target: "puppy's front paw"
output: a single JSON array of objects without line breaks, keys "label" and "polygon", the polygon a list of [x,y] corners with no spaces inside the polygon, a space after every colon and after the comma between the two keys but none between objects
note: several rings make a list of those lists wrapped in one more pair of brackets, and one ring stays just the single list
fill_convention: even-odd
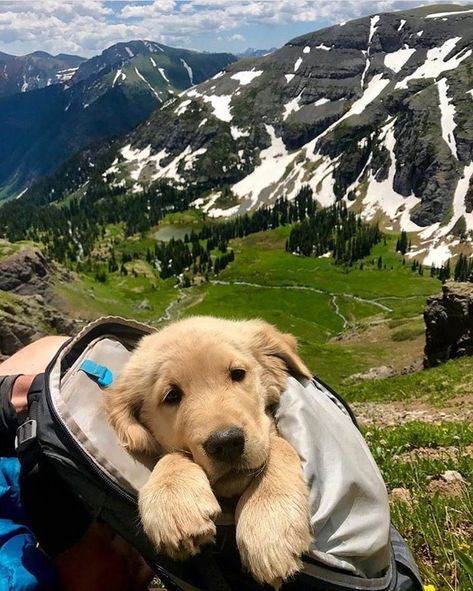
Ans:
[{"label": "puppy's front paw", "polygon": [[302,568],[301,555],[308,550],[311,539],[307,498],[303,493],[290,496],[283,495],[265,499],[256,495],[242,501],[237,524],[236,537],[242,563],[260,583],[266,583],[278,590],[283,582]]},{"label": "puppy's front paw", "polygon": [[221,510],[204,473],[198,466],[191,465],[185,478],[164,478],[160,481],[156,478],[152,478],[142,489],[139,496],[139,509],[144,530],[159,552],[163,552],[174,559],[183,560],[198,553],[201,546],[214,542],[216,531],[214,520]]}]

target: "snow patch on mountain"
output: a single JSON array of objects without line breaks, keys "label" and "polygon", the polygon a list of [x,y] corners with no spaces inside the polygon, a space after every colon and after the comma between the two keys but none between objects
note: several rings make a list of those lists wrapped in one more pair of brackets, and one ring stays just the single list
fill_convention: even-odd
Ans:
[{"label": "snow patch on mountain", "polygon": [[473,9],[468,9],[466,10],[458,11],[444,12],[427,14],[425,18],[438,18],[442,17],[456,16],[461,14],[472,13]]},{"label": "snow patch on mountain", "polygon": [[[427,253],[422,263],[426,266],[433,266],[439,267],[447,261],[452,255],[449,245],[444,242],[436,241],[434,243],[418,251],[418,254]],[[411,256],[410,258],[415,258]]]},{"label": "snow patch on mountain", "polygon": [[247,137],[251,134],[249,130],[242,130],[235,126],[231,126],[230,130],[232,137],[236,140],[242,137]]},{"label": "snow patch on mountain", "polygon": [[126,74],[124,74],[121,69],[118,69],[114,77],[112,84],[112,88],[116,86],[115,85],[119,79],[120,77],[122,81],[126,79]]},{"label": "snow patch on mountain", "polygon": [[193,168],[194,168],[196,162],[199,156],[203,155],[207,152],[207,148],[199,148],[193,152],[189,152],[184,159],[185,164],[184,165],[184,170],[189,170]]},{"label": "snow patch on mountain", "polygon": [[180,60],[188,75],[191,86],[195,85],[194,84],[193,75],[193,71],[192,69],[183,58],[180,58]]},{"label": "snow patch on mountain", "polygon": [[462,38],[460,37],[454,37],[444,42],[441,47],[433,48],[427,51],[426,59],[424,63],[416,69],[416,71],[396,84],[395,89],[407,89],[409,81],[422,78],[432,78],[436,79],[441,73],[457,68],[461,62],[472,54],[472,50],[463,50],[446,61],[444,60]]},{"label": "snow patch on mountain", "polygon": [[[128,144],[120,150],[122,157],[129,163],[133,165],[133,169],[131,171],[129,176],[134,180],[137,181],[141,174],[142,170],[146,164],[151,154],[151,144],[141,150],[137,149],[133,149],[130,144]],[[116,172],[113,168],[106,172]]]},{"label": "snow patch on mountain", "polygon": [[294,65],[294,72],[296,72],[299,68],[302,63],[303,60],[300,56],[296,61]]},{"label": "snow patch on mountain", "polygon": [[170,81],[166,75],[165,70],[162,68],[158,68],[158,70],[161,75],[165,81],[169,84],[170,84]]},{"label": "snow patch on mountain", "polygon": [[349,111],[334,124],[334,126],[352,115],[357,114],[357,115],[361,114],[370,103],[378,97],[378,96],[391,81],[388,79],[384,79],[381,74],[376,74],[370,81],[363,94],[360,98],[353,103]]},{"label": "snow patch on mountain", "polygon": [[370,56],[371,46],[372,40],[377,28],[377,24],[380,18],[379,14],[371,17],[370,22],[370,29],[369,33],[367,49],[362,51],[365,57],[365,66],[361,78],[361,88],[364,88],[366,74],[367,74],[370,64]]},{"label": "snow patch on mountain", "polygon": [[187,109],[187,108],[191,103],[192,102],[191,99],[187,99],[187,100],[182,101],[179,105],[174,111],[179,117],[183,114],[184,114]]},{"label": "snow patch on mountain", "polygon": [[236,73],[231,76],[231,79],[236,80],[242,85],[247,85],[251,83],[254,79],[260,76],[263,72],[263,70],[254,70],[254,68],[250,71],[241,71]]},{"label": "snow patch on mountain", "polygon": [[452,229],[454,225],[462,215],[465,218],[467,231],[473,230],[473,212],[467,213],[465,203],[465,197],[471,180],[473,176],[473,161],[469,165],[464,168],[463,176],[459,181],[454,195],[453,204],[453,214],[450,228],[446,233]]},{"label": "snow patch on mountain", "polygon": [[231,107],[230,102],[231,104],[232,95],[215,95],[205,96],[204,94],[203,98],[205,102],[209,102],[212,106],[214,116],[223,121],[228,122],[232,121]]},{"label": "snow patch on mountain", "polygon": [[134,67],[135,72],[140,79],[144,82],[149,89],[154,95],[161,103],[163,102],[158,93],[154,88],[136,67]]},{"label": "snow patch on mountain", "polygon": [[213,113],[215,117],[223,121],[228,122],[232,121],[231,106],[232,95],[210,95],[202,94],[193,89],[185,93],[190,97],[198,97],[202,99],[207,103],[210,103],[213,109]]},{"label": "snow patch on mountain", "polygon": [[58,81],[62,83],[69,81],[72,78],[79,68],[77,67],[73,67],[75,68],[70,68],[58,71],[55,76]]},{"label": "snow patch on mountain", "polygon": [[455,107],[448,96],[449,87],[446,78],[442,78],[438,83],[439,100],[439,104],[441,112],[441,120],[442,136],[444,140],[448,145],[454,157],[458,159],[457,148],[454,133],[456,125],[454,118],[455,118]]},{"label": "snow patch on mountain", "polygon": [[466,232],[473,230],[473,212],[467,213],[465,203],[465,195],[468,189],[470,181],[473,177],[473,161],[469,165],[464,168],[463,175],[458,182],[453,199],[453,213],[449,222],[444,225],[438,223],[426,228],[418,234],[422,242],[419,248],[408,254],[410,258],[426,255],[422,263],[427,266],[435,265],[440,266],[446,262],[454,253],[453,249],[459,244],[459,240],[454,236],[450,235],[452,231],[459,219],[463,217],[466,223]]},{"label": "snow patch on mountain", "polygon": [[297,96],[287,103],[284,106],[283,120],[287,119],[291,113],[296,112],[301,108],[300,102],[301,96],[304,90],[303,88],[301,91]]},{"label": "snow patch on mountain", "polygon": [[287,83],[291,82],[292,80],[295,76],[295,74],[285,74],[286,82]]},{"label": "snow patch on mountain", "polygon": [[400,223],[400,229],[408,231],[417,231],[422,229],[409,219],[409,211],[421,201],[413,195],[405,197],[396,192],[393,187],[396,170],[396,159],[394,151],[395,144],[394,129],[395,120],[392,120],[382,128],[380,136],[381,141],[380,145],[385,147],[389,153],[390,159],[390,166],[387,179],[378,182],[374,177],[372,172],[370,171],[368,179],[368,186],[366,195],[362,202],[363,206],[362,218],[369,220],[375,218],[377,212],[381,210],[392,220],[398,218]]},{"label": "snow patch on mountain", "polygon": [[260,164],[255,167],[254,171],[233,186],[232,189],[234,194],[242,198],[244,197],[250,200],[249,207],[253,207],[258,203],[258,199],[261,193],[279,180],[281,173],[295,156],[289,154],[281,138],[276,136],[274,128],[269,125],[265,125],[266,130],[271,139],[271,145],[260,152]]},{"label": "snow patch on mountain", "polygon": [[385,55],[384,62],[385,66],[397,73],[401,70],[410,58],[417,50],[413,48],[403,48]]},{"label": "snow patch on mountain", "polygon": [[213,218],[219,218],[221,217],[226,218],[230,217],[234,215],[238,212],[239,208],[238,204],[237,206],[232,207],[224,210],[225,209],[215,208],[211,209],[208,214],[208,217]]}]

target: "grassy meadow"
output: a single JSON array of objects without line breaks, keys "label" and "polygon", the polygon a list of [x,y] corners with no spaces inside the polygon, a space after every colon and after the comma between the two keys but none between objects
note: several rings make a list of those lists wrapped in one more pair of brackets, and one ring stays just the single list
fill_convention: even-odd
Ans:
[{"label": "grassy meadow", "polygon": [[[196,314],[207,314],[237,318],[260,317],[297,336],[301,355],[315,373],[341,392],[352,405],[384,477],[390,494],[393,521],[412,547],[426,584],[438,591],[466,591],[473,588],[473,574],[468,572],[468,562],[472,557],[473,519],[471,488],[473,468],[472,388],[473,360],[465,358],[433,369],[377,380],[361,380],[353,376],[374,367],[388,366],[399,372],[422,361],[424,342],[423,310],[429,296],[440,292],[441,282],[430,277],[428,270],[421,276],[395,252],[396,234],[374,247],[370,256],[349,268],[334,265],[330,258],[307,258],[286,253],[283,248],[290,228],[283,227],[230,241],[236,260],[217,276],[209,276],[209,282],[196,280],[189,288],[178,287],[173,279],[161,280],[153,268],[143,260],[127,262],[128,275],[110,274],[106,283],[96,283],[92,276],[82,275],[72,282],[56,284],[56,293],[62,307],[75,317],[89,319],[106,314],[115,314],[141,320],[159,326],[166,321]],[[123,242],[120,227],[110,227],[104,239],[103,250],[113,238],[117,252],[124,248],[142,252],[153,245],[153,235]],[[191,219],[170,221],[199,223]],[[376,262],[382,256],[382,269]]]}]

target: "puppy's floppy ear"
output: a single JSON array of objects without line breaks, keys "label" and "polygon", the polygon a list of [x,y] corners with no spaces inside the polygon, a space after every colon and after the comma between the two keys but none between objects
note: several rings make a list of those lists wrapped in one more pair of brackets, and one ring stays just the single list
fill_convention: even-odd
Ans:
[{"label": "puppy's floppy ear", "polygon": [[293,335],[281,332],[271,325],[263,321],[248,321],[247,328],[249,335],[249,346],[255,356],[264,369],[264,378],[269,400],[276,403],[287,385],[288,373],[298,379],[311,379],[311,373],[297,354],[297,341]]},{"label": "puppy's floppy ear", "polygon": [[118,379],[117,384],[107,389],[104,393],[104,401],[109,420],[117,435],[121,445],[133,452],[155,453],[159,451],[158,444],[150,432],[137,419],[141,405],[141,397],[133,386],[127,387],[126,381]]}]

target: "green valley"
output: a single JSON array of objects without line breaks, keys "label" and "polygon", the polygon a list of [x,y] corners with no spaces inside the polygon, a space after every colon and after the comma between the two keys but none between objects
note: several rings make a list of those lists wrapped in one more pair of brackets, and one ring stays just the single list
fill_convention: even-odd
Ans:
[{"label": "green valley", "polygon": [[[391,234],[373,248],[371,254],[350,267],[338,265],[329,257],[302,257],[286,252],[284,248],[290,229],[289,225],[231,240],[228,247],[235,251],[235,260],[216,276],[211,273],[207,281],[198,275],[188,287],[174,278],[162,280],[154,267],[140,257],[125,263],[127,274],[107,273],[105,282],[96,281],[92,273],[80,273],[73,281],[55,286],[56,293],[68,315],[90,319],[106,314],[117,314],[142,320],[158,327],[167,321],[195,314],[210,314],[235,318],[260,317],[297,336],[302,357],[318,376],[340,391],[351,404],[386,482],[390,496],[393,521],[413,549],[425,582],[442,591],[466,590],[473,579],[463,565],[471,552],[472,499],[467,485],[473,473],[473,432],[471,428],[473,362],[470,357],[451,361],[439,367],[383,379],[362,380],[353,375],[380,366],[389,366],[396,372],[420,367],[425,339],[422,315],[427,297],[440,291],[441,281],[412,268],[395,249],[399,235]],[[148,235],[126,239],[119,224],[108,227],[96,251],[107,248],[112,240],[116,254],[127,250],[142,258],[152,247],[156,227]],[[198,231],[202,221],[187,214],[164,220],[167,231],[173,231],[169,221],[181,221]]]}]

